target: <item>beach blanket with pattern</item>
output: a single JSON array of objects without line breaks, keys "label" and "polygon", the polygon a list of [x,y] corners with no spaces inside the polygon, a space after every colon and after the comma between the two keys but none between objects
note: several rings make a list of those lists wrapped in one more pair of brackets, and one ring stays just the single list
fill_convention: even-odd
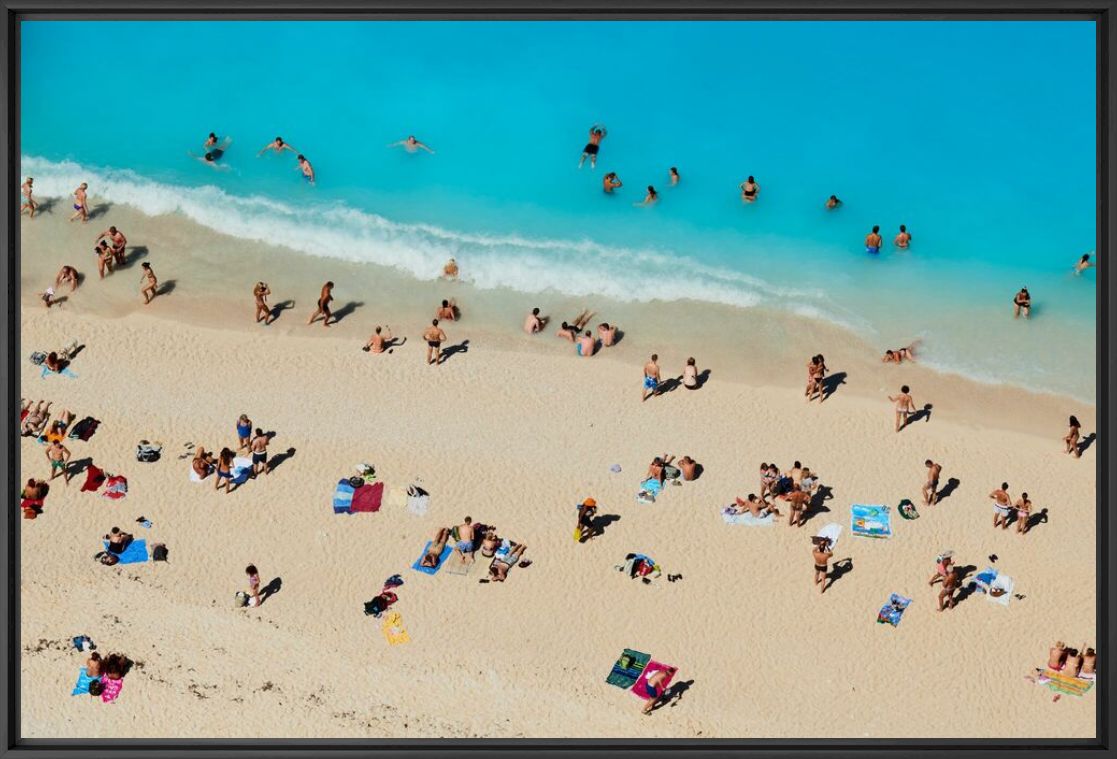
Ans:
[{"label": "beach blanket with pattern", "polygon": [[651,659],[651,655],[625,648],[606,679],[607,683],[624,689],[628,689],[634,686],[644,669]]},{"label": "beach blanket with pattern", "polygon": [[851,511],[851,529],[854,535],[875,538],[890,538],[892,534],[891,521],[891,512],[890,507],[881,505],[869,505],[853,504]]},{"label": "beach blanket with pattern", "polygon": [[632,692],[639,697],[643,699],[652,698],[652,694],[648,691],[648,679],[660,671],[666,671],[667,675],[665,679],[660,685],[661,691],[658,695],[661,697],[666,690],[677,671],[676,667],[665,665],[654,660],[650,660],[645,667],[633,687]]},{"label": "beach blanket with pattern", "polygon": [[399,612],[393,611],[388,613],[381,625],[382,632],[389,645],[397,645],[410,642],[410,638],[402,622],[402,618]]},{"label": "beach blanket with pattern", "polygon": [[89,686],[92,681],[101,679],[99,676],[95,677],[88,675],[86,668],[82,667],[79,671],[78,680],[72,691],[72,695],[89,695]]},{"label": "beach blanket with pattern", "polygon": [[895,627],[900,623],[903,613],[911,602],[911,598],[906,598],[895,593],[892,593],[888,602],[882,606],[878,613],[877,622],[890,624]]},{"label": "beach blanket with pattern", "polygon": [[1047,687],[1052,691],[1080,697],[1091,690],[1094,683],[1092,680],[1075,677],[1048,669],[1044,673]]}]

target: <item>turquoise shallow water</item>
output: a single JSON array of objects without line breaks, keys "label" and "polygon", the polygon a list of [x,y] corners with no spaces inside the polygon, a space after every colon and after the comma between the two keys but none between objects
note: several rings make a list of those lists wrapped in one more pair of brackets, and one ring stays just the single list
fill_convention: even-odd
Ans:
[{"label": "turquoise shallow water", "polygon": [[[42,193],[67,193],[84,178],[94,195],[154,212],[178,211],[231,234],[282,243],[308,253],[395,265],[428,279],[451,254],[478,286],[650,300],[690,299],[779,308],[844,324],[884,348],[921,335],[930,364],[979,378],[1094,398],[1095,275],[1069,276],[1074,260],[1095,247],[1095,28],[1087,22],[794,22],[666,23],[28,22],[22,25],[22,154]],[[915,234],[912,250],[867,258],[861,240],[874,223],[889,241],[902,222]],[[309,156],[320,178],[313,189],[300,180],[291,155],[254,157],[277,133]],[[211,129],[234,139],[220,173],[187,157]],[[608,128],[596,171],[576,166],[590,123]],[[1039,305],[1031,324],[1013,323],[1009,300],[1025,284]],[[751,173],[763,186],[759,203],[743,207],[736,187]],[[385,147],[413,132],[437,151],[434,156]],[[616,170],[626,185],[611,198],[600,191],[603,173]],[[660,190],[659,204],[636,209],[648,183]],[[836,213],[821,208],[831,192],[846,202]],[[670,165],[683,174],[679,187],[667,185]]]}]

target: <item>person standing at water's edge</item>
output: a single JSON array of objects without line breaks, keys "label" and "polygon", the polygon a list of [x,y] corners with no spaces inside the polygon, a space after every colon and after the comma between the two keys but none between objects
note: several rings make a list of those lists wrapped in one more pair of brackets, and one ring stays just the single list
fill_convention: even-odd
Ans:
[{"label": "person standing at water's edge", "polygon": [[262,321],[266,325],[270,324],[273,319],[273,315],[271,307],[267,303],[267,296],[271,294],[270,289],[267,284],[261,281],[256,283],[253,289],[253,293],[255,301],[255,319],[257,323]]},{"label": "person standing at water's edge", "polygon": [[446,334],[439,326],[439,319],[433,319],[430,327],[423,332],[423,339],[427,341],[428,347],[426,355],[428,365],[440,363],[441,353],[441,345],[447,338]]},{"label": "person standing at water's edge", "polygon": [[880,228],[879,225],[874,225],[871,232],[865,237],[865,249],[868,254],[878,254],[882,243],[882,238],[879,232]]},{"label": "person standing at water's edge", "polygon": [[1013,298],[1014,314],[1014,318],[1018,318],[1022,314],[1026,320],[1030,317],[1031,299],[1027,288],[1023,287]]},{"label": "person standing at water's edge", "polygon": [[24,197],[24,201],[20,207],[20,216],[25,210],[29,211],[29,218],[34,218],[35,212],[37,208],[37,204],[32,197],[33,191],[33,178],[29,176],[21,187],[21,193]]},{"label": "person standing at water's edge", "polygon": [[153,300],[157,293],[158,285],[158,280],[153,270],[148,262],[143,262],[141,265],[144,271],[141,280],[141,294],[144,298],[144,304],[147,305]]},{"label": "person standing at water's edge", "polygon": [[99,242],[103,239],[109,239],[113,257],[117,265],[123,265],[127,262],[125,254],[127,243],[127,239],[122,232],[118,230],[116,226],[110,226],[109,228],[98,235],[96,240]]},{"label": "person standing at water's edge", "polygon": [[432,155],[436,152],[425,144],[418,140],[413,135],[409,135],[406,139],[389,144],[388,147],[403,147],[408,153],[415,153],[420,149],[425,150]]},{"label": "person standing at water's edge", "polygon": [[623,185],[615,172],[610,172],[603,177],[603,189],[606,194],[611,194],[613,190],[622,187]]},{"label": "person standing at water's edge", "polygon": [[263,155],[267,151],[271,150],[278,154],[286,150],[297,153],[294,147],[284,142],[283,138],[277,136],[273,141],[268,144],[258,152],[258,157]]},{"label": "person standing at water's edge", "polygon": [[898,432],[906,426],[910,415],[915,412],[914,405],[909,386],[903,385],[900,390],[900,394],[896,396],[888,396],[889,400],[895,403],[895,431]]},{"label": "person standing at water's edge", "polygon": [[757,200],[760,189],[759,184],[755,181],[754,177],[750,175],[747,180],[739,185],[741,192],[741,197],[743,202],[753,203]]},{"label": "person standing at water's edge", "polygon": [[894,239],[894,245],[898,248],[905,249],[909,247],[912,237],[907,231],[905,225],[901,224],[899,228],[899,232]]},{"label": "person standing at water's edge", "polygon": [[1079,442],[1081,424],[1073,414],[1069,418],[1069,429],[1068,433],[1064,438],[1065,448],[1065,452],[1072,455],[1076,458],[1081,458],[1081,452]]},{"label": "person standing at water's edge", "polygon": [[334,284],[331,280],[323,285],[317,304],[316,309],[306,324],[310,325],[320,317],[324,318],[324,326],[328,327],[332,314],[329,307],[330,302],[333,300],[332,291]]},{"label": "person standing at water's edge", "polygon": [[590,157],[591,169],[595,168],[596,164],[596,158],[598,154],[601,142],[607,134],[604,128],[596,124],[589,129],[588,143],[585,146],[578,165],[579,170],[582,167],[587,157]]},{"label": "person standing at water's edge", "polygon": [[73,193],[75,201],[73,205],[75,212],[68,221],[72,221],[76,218],[81,218],[83,223],[88,222],[88,203],[87,192],[88,186],[84,181]]},{"label": "person standing at water's edge", "polygon": [[649,361],[644,366],[643,371],[644,375],[643,382],[643,394],[642,401],[646,401],[650,397],[658,394],[658,390],[660,381],[660,370],[657,363],[658,359],[658,354],[652,354]]}]

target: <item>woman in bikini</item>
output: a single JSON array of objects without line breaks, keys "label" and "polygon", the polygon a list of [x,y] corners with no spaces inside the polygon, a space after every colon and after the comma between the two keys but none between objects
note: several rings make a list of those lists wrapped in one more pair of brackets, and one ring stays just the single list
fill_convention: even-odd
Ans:
[{"label": "woman in bikini", "polygon": [[60,289],[63,284],[69,284],[71,292],[75,291],[79,283],[79,278],[77,270],[73,267],[68,265],[63,265],[56,276],[55,288]]},{"label": "woman in bikini", "polygon": [[104,279],[106,270],[111,274],[115,267],[113,253],[106,240],[102,240],[94,247],[94,252],[97,257],[97,265],[100,279]]},{"label": "woman in bikini", "polygon": [[227,448],[223,448],[219,456],[216,469],[215,490],[225,489],[227,495],[232,492],[232,465],[234,457],[234,452]]},{"label": "woman in bikini", "polygon": [[451,534],[449,528],[440,528],[437,532],[428,549],[420,561],[420,566],[431,568],[438,566],[441,555]]},{"label": "woman in bikini", "polygon": [[658,194],[653,185],[649,185],[647,188],[647,194],[643,200],[633,205],[637,206],[647,206],[655,203],[658,199]]},{"label": "woman in bikini", "polygon": [[1025,534],[1028,530],[1028,524],[1032,503],[1029,499],[1027,493],[1024,491],[1014,505],[1016,514],[1017,534]]},{"label": "woman in bikini", "polygon": [[266,283],[262,282],[257,282],[253,289],[253,293],[255,301],[255,319],[257,323],[263,321],[266,327],[274,319],[271,307],[267,303],[267,296],[271,294],[270,289]]},{"label": "woman in bikini", "polygon": [[746,181],[740,185],[742,201],[752,203],[757,199],[760,188],[751,174]]},{"label": "woman in bikini", "polygon": [[1030,310],[1031,302],[1029,290],[1025,286],[1013,298],[1014,314],[1014,318],[1018,318],[1022,313],[1026,320],[1030,315]]},{"label": "woman in bikini", "polygon": [[1068,433],[1064,438],[1065,448],[1065,452],[1073,455],[1077,458],[1081,458],[1081,451],[1079,446],[1079,442],[1081,425],[1076,416],[1072,415],[1069,418],[1069,429]]}]

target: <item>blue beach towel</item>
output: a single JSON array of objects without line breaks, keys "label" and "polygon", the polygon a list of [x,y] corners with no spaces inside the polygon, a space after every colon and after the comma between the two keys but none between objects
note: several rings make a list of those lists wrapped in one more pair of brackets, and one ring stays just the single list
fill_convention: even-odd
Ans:
[{"label": "blue beach towel", "polygon": [[72,378],[77,378],[77,375],[72,372],[68,367],[63,369],[61,372],[53,372],[44,365],[41,372],[41,379],[45,379],[49,375],[56,374]]},{"label": "blue beach towel", "polygon": [[433,575],[437,573],[451,553],[453,549],[451,545],[447,544],[443,550],[439,557],[438,564],[434,567],[430,567],[422,566],[420,562],[427,552],[433,541],[428,540],[425,545],[423,550],[418,559],[413,563],[411,568],[429,575]]},{"label": "blue beach towel", "polygon": [[334,513],[351,513],[351,507],[353,496],[355,491],[346,478],[339,481],[335,490],[332,503]]},{"label": "blue beach towel", "polygon": [[89,676],[85,667],[82,667],[79,671],[78,679],[76,684],[72,691],[72,695],[89,695],[89,686],[92,681],[101,679],[98,677],[93,677]]},{"label": "blue beach towel", "polygon": [[854,504],[851,509],[851,530],[854,535],[876,538],[890,538],[892,534],[890,507],[881,505],[868,505]]},{"label": "blue beach towel", "polygon": [[888,602],[882,606],[878,613],[877,623],[889,623],[895,627],[900,623],[903,613],[911,602],[911,599],[892,593]]},{"label": "blue beach towel", "polygon": [[[118,558],[118,564],[126,564],[147,562],[149,559],[145,539],[134,539],[128,546],[122,554],[115,554]],[[108,541],[103,541],[104,548],[107,552],[109,544]]]}]

